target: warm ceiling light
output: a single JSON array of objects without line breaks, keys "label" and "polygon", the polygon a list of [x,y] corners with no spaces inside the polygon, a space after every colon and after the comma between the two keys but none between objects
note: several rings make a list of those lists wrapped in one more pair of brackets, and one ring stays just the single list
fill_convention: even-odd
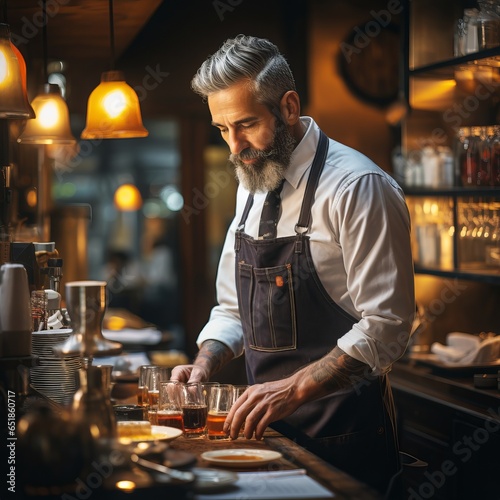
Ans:
[{"label": "warm ceiling light", "polygon": [[81,135],[81,139],[133,138],[138,137],[146,137],[149,133],[143,126],[139,102],[136,92],[127,84],[121,71],[110,71],[102,73],[101,82],[94,90],[89,97],[87,111],[86,127]]},{"label": "warm ceiling light", "polygon": [[[32,106],[36,114],[36,119],[28,122],[24,131],[17,139],[18,142],[28,144],[75,144],[76,140],[71,133],[70,126],[69,112],[66,103],[62,97],[60,86],[53,84],[45,83],[41,91],[32,102]],[[47,47],[47,23],[46,0],[42,0],[43,27],[42,31],[43,41],[43,71],[44,81],[48,83],[47,66],[48,68]]]},{"label": "warm ceiling light", "polygon": [[117,209],[121,211],[135,211],[139,210],[142,206],[142,197],[138,189],[135,185],[131,184],[123,184],[115,191],[114,198],[114,203]]},{"label": "warm ceiling light", "polygon": [[129,138],[146,137],[149,133],[143,126],[139,101],[136,92],[126,83],[122,71],[114,71],[114,35],[113,0],[109,0],[110,43],[111,51],[111,71],[102,73],[101,82],[89,96],[87,110],[86,126],[81,135],[81,139],[92,139]]},{"label": "warm ceiling light", "polygon": [[62,97],[60,87],[55,84],[45,84],[41,93],[37,95],[32,102],[32,106],[36,114],[36,119],[28,121],[25,130],[17,140],[21,143],[26,144],[75,144],[76,140],[71,133],[69,113],[66,103]]},{"label": "warm ceiling light", "polygon": [[28,101],[26,90],[26,81],[25,76],[23,81],[22,68],[25,59],[17,59],[21,54],[16,55],[10,37],[10,27],[6,24],[0,22],[0,118],[11,119],[26,119],[35,117],[35,113]]},{"label": "warm ceiling light", "polygon": [[34,189],[30,189],[26,194],[26,201],[29,207],[33,208],[36,207],[37,203],[37,191]]}]

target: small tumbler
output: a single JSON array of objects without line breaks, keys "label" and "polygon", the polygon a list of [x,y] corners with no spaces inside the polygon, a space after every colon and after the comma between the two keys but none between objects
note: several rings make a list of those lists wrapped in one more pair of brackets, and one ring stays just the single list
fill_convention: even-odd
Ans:
[{"label": "small tumbler", "polygon": [[232,406],[234,399],[234,395],[233,386],[229,384],[222,384],[211,389],[210,396],[207,419],[207,437],[212,440],[229,439],[229,434],[223,431],[223,427],[227,416]]}]

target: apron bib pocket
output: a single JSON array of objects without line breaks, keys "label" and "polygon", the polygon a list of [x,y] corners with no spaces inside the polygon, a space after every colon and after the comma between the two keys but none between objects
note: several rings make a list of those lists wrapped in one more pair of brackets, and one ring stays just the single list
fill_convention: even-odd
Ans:
[{"label": "apron bib pocket", "polygon": [[268,268],[256,268],[241,261],[238,265],[238,284],[240,297],[245,299],[240,300],[240,315],[251,333],[249,348],[256,350],[270,352],[276,352],[297,349],[297,331],[295,301],[295,296],[293,286],[293,275],[291,265],[287,264]]}]

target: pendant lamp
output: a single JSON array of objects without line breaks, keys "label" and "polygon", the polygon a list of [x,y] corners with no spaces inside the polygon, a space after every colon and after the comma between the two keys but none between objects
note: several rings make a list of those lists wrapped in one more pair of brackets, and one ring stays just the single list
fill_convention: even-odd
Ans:
[{"label": "pendant lamp", "polygon": [[101,82],[89,96],[87,110],[86,126],[81,135],[82,139],[134,138],[147,136],[148,132],[143,126],[139,101],[137,94],[125,81],[123,72],[114,70],[114,33],[113,10],[113,0],[109,0],[110,39],[111,51],[111,70],[103,73],[101,77]]},{"label": "pendant lamp", "polygon": [[[17,141],[24,144],[75,144],[76,140],[71,132],[70,125],[70,119],[67,105],[61,94],[61,90],[59,86],[55,84],[45,83],[42,87],[40,93],[36,96],[32,102],[32,106],[36,114],[36,119],[27,122],[24,132],[18,137]],[[46,0],[43,0],[42,6],[44,23],[43,24],[43,49],[44,81],[48,82],[47,67],[48,63],[47,58],[47,25]]]},{"label": "pendant lamp", "polygon": [[32,106],[36,114],[36,119],[28,121],[24,131],[18,138],[18,142],[25,144],[76,144],[76,139],[72,134],[70,128],[70,121],[68,108],[61,94],[61,90],[58,85],[46,83],[43,86],[40,93],[36,96],[32,102]]},{"label": "pendant lamp", "polygon": [[24,81],[21,68],[25,68],[24,60],[19,51],[14,51],[10,36],[10,26],[4,23],[0,23],[0,118],[5,119],[27,119],[35,117],[35,113],[28,100],[26,89],[26,78],[24,74]]}]

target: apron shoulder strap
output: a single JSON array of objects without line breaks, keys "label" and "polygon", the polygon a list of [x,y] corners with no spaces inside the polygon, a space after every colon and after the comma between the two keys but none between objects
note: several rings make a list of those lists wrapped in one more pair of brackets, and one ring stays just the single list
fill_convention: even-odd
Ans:
[{"label": "apron shoulder strap", "polygon": [[319,180],[322,171],[324,166],[328,150],[328,138],[323,131],[320,131],[320,136],[315,156],[313,161],[302,204],[299,220],[295,227],[296,234],[303,234],[308,231],[311,217],[311,209],[315,193]]},{"label": "apron shoulder strap", "polygon": [[241,235],[244,229],[245,224],[250,210],[253,204],[254,199],[253,194],[250,193],[247,200],[241,219],[237,227],[235,234],[235,239],[234,246],[235,252],[239,252],[241,244]]},{"label": "apron shoulder strap", "polygon": [[240,221],[237,227],[237,231],[240,232],[244,229],[245,224],[250,210],[253,204],[254,200],[253,194],[250,193],[247,199],[247,201]]}]

